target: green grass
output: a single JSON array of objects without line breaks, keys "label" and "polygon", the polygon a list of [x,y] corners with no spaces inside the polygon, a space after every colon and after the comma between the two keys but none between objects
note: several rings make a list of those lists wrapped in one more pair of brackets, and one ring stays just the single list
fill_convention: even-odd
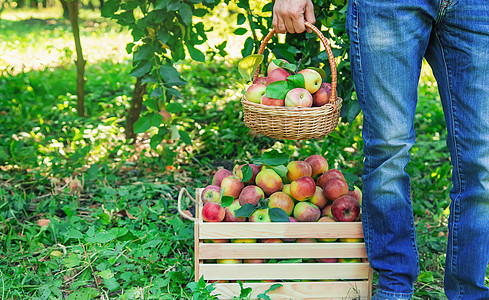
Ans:
[{"label": "green grass", "polygon": [[[193,143],[188,147],[170,139],[155,151],[148,147],[150,136],[144,134],[134,146],[125,143],[123,131],[134,79],[127,76],[132,68],[123,49],[128,36],[115,25],[88,13],[83,20],[84,47],[89,54],[87,67],[86,102],[89,118],[79,118],[76,114],[75,68],[71,62],[72,46],[70,27],[60,17],[60,10],[51,10],[46,16],[36,15],[34,20],[24,22],[33,14],[19,17],[20,12],[4,12],[0,21],[0,52],[19,54],[13,69],[3,54],[0,60],[0,150],[0,286],[2,297],[9,299],[188,299],[192,292],[185,286],[193,279],[193,223],[177,218],[176,199],[180,187],[187,187],[191,192],[210,183],[210,177],[218,166],[230,168],[238,161],[247,160],[270,148],[281,150],[294,159],[302,159],[311,154],[323,153],[331,166],[348,172],[358,186],[362,168],[361,114],[352,125],[342,124],[328,138],[301,142],[277,140],[249,134],[242,121],[239,80],[234,60],[218,60],[203,64],[187,61],[181,63],[182,77],[190,83],[182,90],[183,112],[172,115],[172,122],[190,134]],[[422,272],[416,286],[415,299],[444,298],[442,288],[447,216],[443,213],[449,203],[450,175],[451,168],[444,140],[446,135],[443,115],[432,75],[424,68],[419,92],[420,98],[415,123],[417,138],[408,170],[413,178],[412,192]],[[32,53],[43,53],[47,54],[45,64],[29,64]],[[60,45],[46,51],[54,40],[60,40]],[[108,40],[114,40],[114,53],[106,45]],[[39,220],[50,220],[47,226],[38,225]]]}]

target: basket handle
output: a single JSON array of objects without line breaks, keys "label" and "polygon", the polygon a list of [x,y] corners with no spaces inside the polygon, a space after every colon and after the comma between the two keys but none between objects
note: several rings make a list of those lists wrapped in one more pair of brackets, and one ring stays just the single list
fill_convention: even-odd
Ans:
[{"label": "basket handle", "polygon": [[[309,28],[316,33],[319,38],[323,44],[327,52],[330,66],[332,79],[331,86],[330,103],[336,104],[336,96],[337,82],[337,75],[336,62],[329,43],[320,30],[312,24],[308,22],[305,22],[305,26]],[[270,32],[266,35],[261,44],[257,54],[263,54],[264,51],[269,41],[276,32],[273,27]],[[258,67],[253,77],[253,81],[258,78],[259,74],[259,69]]]},{"label": "basket handle", "polygon": [[184,191],[188,197],[195,203],[196,203],[196,210],[198,209],[198,205],[200,205],[200,203],[193,198],[185,188],[182,188],[179,193],[178,197],[178,201],[177,206],[179,212],[181,216],[187,219],[194,221],[194,222],[198,220],[197,218],[194,218],[184,213],[181,208],[181,204],[183,196]]}]

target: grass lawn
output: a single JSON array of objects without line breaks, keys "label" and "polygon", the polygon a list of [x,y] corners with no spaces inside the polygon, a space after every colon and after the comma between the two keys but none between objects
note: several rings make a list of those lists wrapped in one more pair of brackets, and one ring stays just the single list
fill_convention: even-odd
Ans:
[{"label": "grass lawn", "polygon": [[[242,122],[239,84],[240,78],[236,67],[239,39],[228,44],[229,59],[202,63],[183,61],[179,66],[183,78],[190,83],[181,90],[183,111],[172,115],[173,121],[191,135],[193,145],[184,145],[170,139],[156,151],[149,148],[150,133],[142,134],[135,145],[125,143],[123,129],[135,79],[127,75],[131,69],[130,58],[125,51],[125,44],[131,40],[130,34],[100,16],[98,12],[82,11],[82,43],[87,61],[86,105],[89,117],[80,119],[76,114],[76,71],[72,62],[74,48],[69,24],[61,18],[61,9],[55,8],[46,10],[3,11],[0,21],[0,247],[0,290],[4,299],[190,299],[191,292],[187,285],[193,279],[193,224],[177,216],[176,200],[179,189],[186,186],[191,192],[210,183],[210,178],[218,167],[231,168],[238,161],[245,161],[271,148],[284,152],[294,159],[303,159],[311,154],[324,154],[331,166],[348,172],[354,179],[361,175],[362,165],[361,115],[351,124],[342,124],[328,138],[301,142],[285,141],[250,135]],[[412,191],[421,269],[414,299],[444,299],[442,288],[447,216],[445,212],[449,202],[451,168],[445,143],[445,124],[436,86],[429,69],[425,66],[421,77],[418,109],[415,122],[417,140],[408,169],[413,178]]]}]

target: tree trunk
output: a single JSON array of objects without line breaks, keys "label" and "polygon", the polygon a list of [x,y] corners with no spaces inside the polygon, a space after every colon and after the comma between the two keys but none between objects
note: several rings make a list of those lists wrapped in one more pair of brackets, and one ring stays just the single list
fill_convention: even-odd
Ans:
[{"label": "tree trunk", "polygon": [[131,138],[133,143],[136,139],[136,135],[134,132],[134,124],[139,118],[142,110],[143,96],[146,92],[146,83],[142,84],[141,78],[137,78],[136,84],[134,89],[130,108],[128,112],[126,124],[125,131],[126,140],[131,140]]},{"label": "tree trunk", "polygon": [[101,11],[104,5],[104,0],[100,0],[100,9]]},{"label": "tree trunk", "polygon": [[84,98],[85,94],[84,90],[85,82],[86,81],[84,76],[85,70],[86,61],[84,60],[83,55],[79,31],[78,20],[78,0],[76,0],[67,2],[70,19],[71,24],[74,36],[75,45],[76,53],[77,57],[75,62],[77,69],[77,106],[78,116],[85,117],[85,109]]},{"label": "tree trunk", "polygon": [[69,19],[69,15],[68,4],[66,0],[60,0],[61,3],[63,8],[63,16],[65,19]]}]

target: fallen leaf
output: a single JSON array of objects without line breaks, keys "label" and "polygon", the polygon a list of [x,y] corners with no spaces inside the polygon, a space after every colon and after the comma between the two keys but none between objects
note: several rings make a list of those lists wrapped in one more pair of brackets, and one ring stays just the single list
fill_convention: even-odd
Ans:
[{"label": "fallen leaf", "polygon": [[50,220],[48,219],[41,219],[37,220],[36,224],[39,226],[48,226],[50,224]]}]

